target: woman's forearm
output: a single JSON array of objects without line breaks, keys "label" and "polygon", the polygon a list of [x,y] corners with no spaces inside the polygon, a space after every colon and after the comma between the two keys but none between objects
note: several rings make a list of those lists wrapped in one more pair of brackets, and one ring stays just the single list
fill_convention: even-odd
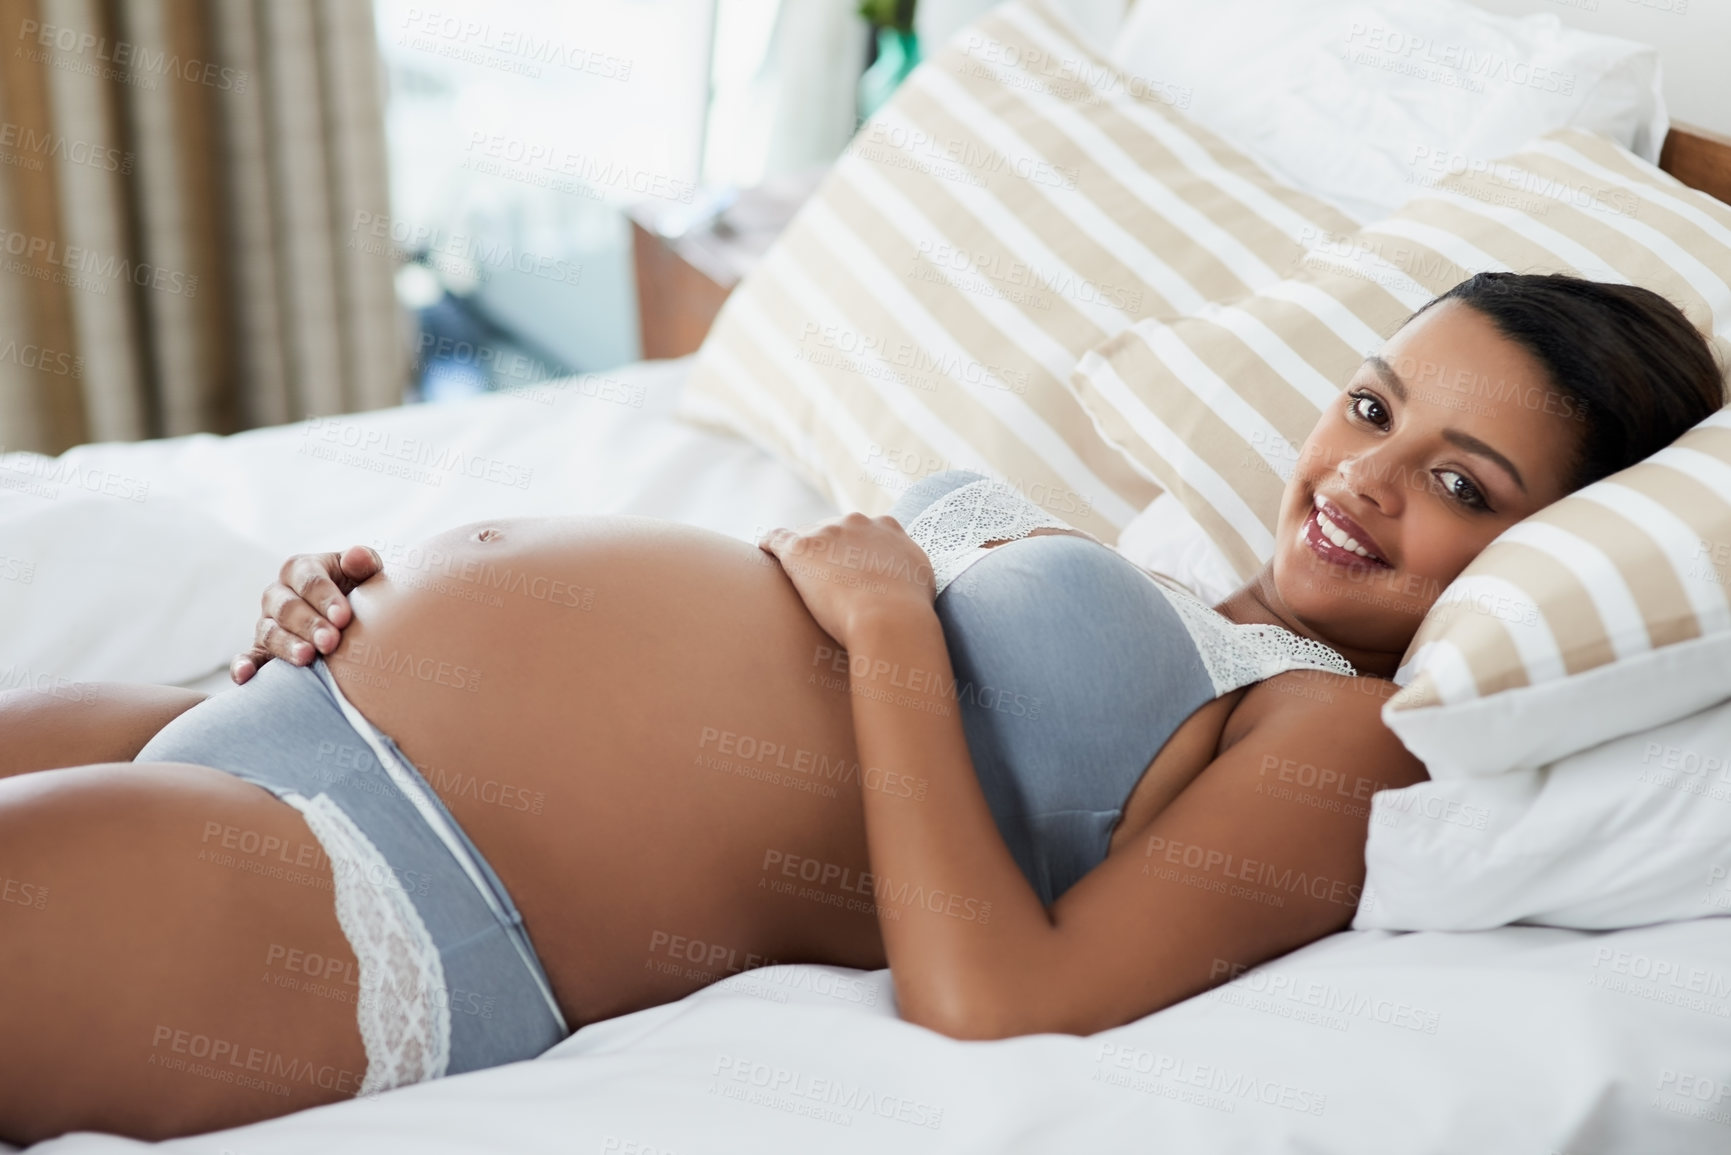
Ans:
[{"label": "woman's forearm", "polygon": [[1016,988],[1046,972],[1058,937],[1050,916],[1018,868],[998,830],[972,764],[961,721],[955,685],[941,623],[929,606],[924,612],[900,612],[869,618],[848,638],[855,736],[860,760],[866,824],[880,924],[903,1017],[957,1037],[995,1037],[1018,1032],[1008,1018],[1024,1001]]}]

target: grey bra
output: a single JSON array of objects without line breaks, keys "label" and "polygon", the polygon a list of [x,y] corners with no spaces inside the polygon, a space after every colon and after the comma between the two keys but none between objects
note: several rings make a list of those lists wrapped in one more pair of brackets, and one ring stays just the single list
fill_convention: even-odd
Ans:
[{"label": "grey bra", "polygon": [[1025,877],[1048,905],[1105,858],[1112,832],[1141,775],[1178,727],[1195,709],[1220,695],[1287,670],[1307,668],[1354,676],[1354,668],[1335,650],[1275,625],[1233,623],[1177,584],[1158,579],[1092,538],[1063,535],[1027,536],[1038,527],[1071,528],[1002,483],[969,471],[953,470],[928,476],[910,487],[890,510],[931,561],[938,589],[936,607],[948,645],[969,752],[998,827]]}]

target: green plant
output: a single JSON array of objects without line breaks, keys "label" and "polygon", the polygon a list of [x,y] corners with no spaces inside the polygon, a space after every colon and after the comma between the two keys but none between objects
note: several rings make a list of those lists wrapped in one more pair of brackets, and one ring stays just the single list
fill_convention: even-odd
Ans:
[{"label": "green plant", "polygon": [[892,28],[903,33],[912,33],[916,0],[861,0],[858,11],[860,16],[878,28]]}]

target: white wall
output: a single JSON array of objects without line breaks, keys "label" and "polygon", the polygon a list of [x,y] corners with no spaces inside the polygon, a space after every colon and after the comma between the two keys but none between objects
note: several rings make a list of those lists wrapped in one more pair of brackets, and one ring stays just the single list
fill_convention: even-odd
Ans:
[{"label": "white wall", "polygon": [[1571,27],[1642,41],[1659,48],[1663,64],[1665,94],[1671,118],[1731,136],[1731,0],[1473,0],[1487,10],[1508,14],[1553,13]]},{"label": "white wall", "polygon": [[[915,25],[925,53],[930,54],[955,31],[1001,0],[918,0],[915,11]],[[1112,37],[1133,0],[1055,0],[1056,5],[1067,12],[1081,33],[1103,51],[1109,47]]]},{"label": "white wall", "polygon": [[857,15],[858,0],[717,0],[715,39],[703,176],[706,183],[752,186],[766,179],[834,161],[856,129],[856,89],[867,58],[869,28]]}]

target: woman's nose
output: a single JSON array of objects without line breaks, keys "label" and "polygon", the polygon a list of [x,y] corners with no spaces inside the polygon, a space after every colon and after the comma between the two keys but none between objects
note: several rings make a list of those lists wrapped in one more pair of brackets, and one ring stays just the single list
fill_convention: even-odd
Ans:
[{"label": "woman's nose", "polygon": [[1390,476],[1392,466],[1373,453],[1343,458],[1336,467],[1346,488],[1359,497],[1377,506],[1383,513],[1391,515],[1398,512],[1400,501],[1398,480]]}]

